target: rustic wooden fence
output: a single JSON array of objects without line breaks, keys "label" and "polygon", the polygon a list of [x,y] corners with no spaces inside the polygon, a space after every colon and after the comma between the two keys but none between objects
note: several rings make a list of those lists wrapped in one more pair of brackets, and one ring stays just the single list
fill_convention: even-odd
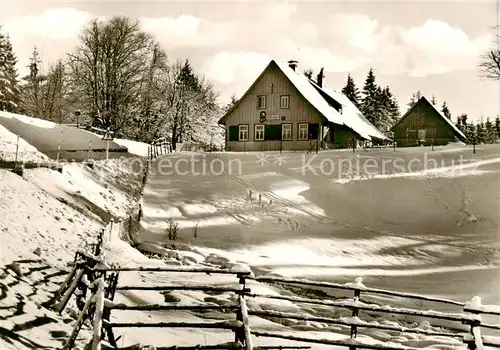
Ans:
[{"label": "rustic wooden fence", "polygon": [[[376,344],[357,339],[359,329],[365,329],[426,335],[460,340],[470,349],[500,348],[500,337],[481,334],[481,329],[500,330],[500,325],[484,323],[481,318],[481,314],[500,316],[500,306],[482,305],[475,299],[465,303],[452,300],[365,287],[358,278],[354,283],[343,284],[276,277],[255,277],[251,272],[237,265],[232,269],[222,269],[207,267],[128,267],[110,266],[105,263],[101,254],[101,245],[106,230],[102,230],[96,241],[76,253],[73,269],[59,291],[58,311],[62,312],[73,295],[80,312],[72,333],[69,337],[65,349],[71,349],[74,345],[83,323],[91,319],[93,333],[91,349],[118,348],[113,330],[120,328],[192,328],[230,330],[234,333],[234,341],[222,344],[179,347],[165,347],[161,349],[303,349],[311,346],[255,346],[253,338],[275,338],[302,343],[319,344],[356,349],[381,349],[392,350],[411,349],[411,347],[394,344]],[[129,291],[133,290],[166,292],[178,291],[233,292],[237,297],[237,302],[232,305],[177,305],[173,303],[138,305],[129,305],[113,302],[116,291]],[[318,322],[348,329],[350,335],[341,340],[320,339],[252,329],[249,323],[249,316]],[[158,273],[215,274],[235,275],[235,287],[224,287],[201,285],[118,285],[119,274],[132,271]],[[175,310],[232,312],[236,316],[226,320],[206,323],[186,322],[118,322],[110,320],[113,310],[130,311],[171,311]],[[330,307],[334,310],[342,309],[351,311],[351,317],[322,317],[272,310],[251,309],[247,307],[247,298],[260,298],[290,301],[295,303],[319,305]],[[268,284],[322,288],[352,293],[352,298],[337,300],[314,299],[295,296],[261,294],[252,292],[248,285],[250,280]],[[360,318],[360,312],[413,316],[428,319],[448,321],[457,325],[446,330],[435,330],[424,327],[408,327],[392,324],[374,323]],[[457,307],[462,311],[455,313],[395,307],[361,300],[361,296],[389,296]],[[469,331],[460,330],[465,324]]]},{"label": "rustic wooden fence", "polygon": [[153,159],[161,155],[167,154],[168,153],[172,153],[172,145],[169,140],[165,137],[163,137],[155,140],[151,142],[150,146],[148,148],[148,157],[149,159]]}]

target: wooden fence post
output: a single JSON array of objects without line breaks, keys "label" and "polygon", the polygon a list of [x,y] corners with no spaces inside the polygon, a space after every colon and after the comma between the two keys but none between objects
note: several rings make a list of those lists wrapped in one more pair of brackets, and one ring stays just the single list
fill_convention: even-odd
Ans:
[{"label": "wooden fence post", "polygon": [[[238,299],[240,302],[240,308],[237,310],[236,315],[236,320],[241,322],[244,323],[243,311],[241,305],[241,301],[245,301],[241,299],[243,299],[245,292],[246,284],[246,280],[245,275],[241,274],[238,274],[239,282],[240,286],[240,290],[238,293]],[[245,332],[244,328],[238,328],[240,329],[235,329],[235,342],[238,343],[238,342],[244,345],[246,344],[245,339]],[[248,318],[247,321],[248,323]]]},{"label": "wooden fence post", "polygon": [[248,310],[246,302],[244,298],[244,291],[239,297],[239,303],[240,307],[239,311],[241,312],[243,325],[244,340],[245,340],[244,344],[247,350],[253,350],[253,346],[252,343],[248,317]]},{"label": "wooden fence post", "polygon": [[[113,331],[112,327],[110,325],[111,313],[112,309],[111,309],[104,304],[104,308],[102,317],[104,321],[104,330],[106,333],[107,339],[111,346],[117,347],[117,343]],[[112,272],[109,276],[107,288],[105,290],[105,298],[110,301],[114,301],[114,298],[119,277],[119,272]]]},{"label": "wooden fence post", "polygon": [[105,229],[101,229],[98,234],[96,245],[94,250],[94,254],[95,256],[99,256],[101,252],[103,241],[104,237]]},{"label": "wooden fence post", "polygon": [[87,315],[89,310],[91,306],[94,301],[95,294],[93,292],[88,298],[80,314],[68,339],[63,348],[66,349],[72,349],[78,335]]},{"label": "wooden fence post", "polygon": [[[483,350],[482,337],[480,328],[481,322],[480,320],[471,320],[470,323],[470,335],[472,340],[467,339],[467,350]],[[469,314],[476,315],[480,315],[480,311],[476,310],[474,307],[475,304],[481,304],[481,299],[478,297],[474,297],[464,305],[464,312]],[[466,340],[466,338],[463,339]]]},{"label": "wooden fence post", "polygon": [[91,350],[101,350],[102,326],[102,318],[104,307],[104,298],[105,300],[104,289],[105,285],[103,276],[96,281],[97,285],[97,289],[95,297],[95,309],[93,323],[93,330],[92,345]]},{"label": "wooden fence post", "polygon": [[75,263],[73,267],[63,283],[62,283],[60,287],[56,293],[56,298],[58,298],[63,294],[64,294],[67,289],[68,286],[74,277],[78,268],[78,264]]},{"label": "wooden fence post", "polygon": [[67,290],[63,298],[60,302],[57,309],[59,314],[62,314],[62,312],[67,304],[71,296],[74,292],[80,282],[82,278],[84,273],[84,269],[79,269],[69,288]]},{"label": "wooden fence post", "polygon": [[[357,335],[357,326],[353,324],[351,327],[350,335],[351,339],[355,339]],[[354,297],[353,299],[356,304],[359,301],[360,297],[360,292],[362,292],[358,289],[354,289]],[[352,313],[352,317],[357,317],[359,313],[359,309],[357,307],[353,307]],[[354,345],[350,345],[348,350],[356,350],[356,346]]]}]

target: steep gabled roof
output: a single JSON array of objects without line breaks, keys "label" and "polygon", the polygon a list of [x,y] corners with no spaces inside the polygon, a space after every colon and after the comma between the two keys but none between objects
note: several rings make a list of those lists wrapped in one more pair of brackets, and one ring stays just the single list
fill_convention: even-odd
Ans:
[{"label": "steep gabled roof", "polygon": [[339,103],[342,107],[343,124],[356,132],[366,139],[373,138],[383,140],[388,140],[388,137],[381,132],[369,121],[364,116],[350,99],[340,91],[327,86],[319,87],[315,82],[311,81],[311,84],[325,93]]},{"label": "steep gabled roof", "polygon": [[[332,89],[322,88],[302,74],[298,74],[286,64],[281,63],[273,59],[255,81],[235,105],[219,120],[219,124],[222,124],[228,116],[250,92],[257,82],[272,65],[276,65],[297,90],[302,97],[329,122],[340,125],[344,125],[351,129],[365,139],[377,138],[378,139],[388,139],[377,128],[370,123],[347,97],[340,92]],[[328,102],[326,98],[322,96],[322,92],[342,106],[342,114]]]},{"label": "steep gabled roof", "polygon": [[462,140],[467,140],[467,138],[463,132],[448,118],[443,115],[438,109],[423,96],[412,106],[412,107],[408,109],[406,113],[391,127],[391,130],[395,130],[393,129],[410,114],[419,104],[426,103],[436,114],[437,115],[447,123],[458,137],[462,138]]},{"label": "steep gabled roof", "polygon": [[243,101],[253,88],[260,79],[269,69],[272,65],[274,61],[271,61],[261,73],[247,90],[229,110],[219,119],[218,124],[223,124],[225,120],[240,104]]},{"label": "steep gabled roof", "polygon": [[339,124],[342,124],[342,119],[340,113],[326,102],[315,90],[310,84],[307,77],[298,74],[289,67],[288,66],[278,62],[276,60],[272,60],[250,87],[234,106],[223,115],[219,121],[219,124],[223,124],[225,120],[238,106],[246,97],[264,74],[274,65],[281,71],[297,90],[300,95],[315,109],[316,109],[319,114],[328,121]]},{"label": "steep gabled roof", "polygon": [[302,96],[330,122],[342,125],[343,123],[343,119],[342,115],[325,100],[316,90],[311,84],[309,79],[304,75],[296,72],[287,65],[275,61],[280,69],[287,77],[291,83],[295,86]]}]

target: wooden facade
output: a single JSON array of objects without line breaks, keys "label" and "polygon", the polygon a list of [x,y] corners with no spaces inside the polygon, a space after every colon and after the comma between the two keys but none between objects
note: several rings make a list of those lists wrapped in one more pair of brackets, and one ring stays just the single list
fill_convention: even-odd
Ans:
[{"label": "wooden facade", "polygon": [[391,129],[394,134],[394,141],[396,141],[398,146],[438,145],[445,145],[450,142],[459,141],[466,141],[465,136],[457,129],[452,126],[445,118],[425,97],[421,97],[400,119]]},{"label": "wooden facade", "polygon": [[305,100],[297,89],[287,78],[277,65],[271,63],[240,100],[238,104],[226,115],[223,121],[226,128],[226,151],[258,151],[287,150],[310,150],[321,136],[321,128],[326,122],[313,106]]},{"label": "wooden facade", "polygon": [[334,125],[333,129],[328,133],[327,142],[328,148],[343,148],[352,147],[353,140],[358,140],[361,138],[357,134],[347,127],[346,126]]}]

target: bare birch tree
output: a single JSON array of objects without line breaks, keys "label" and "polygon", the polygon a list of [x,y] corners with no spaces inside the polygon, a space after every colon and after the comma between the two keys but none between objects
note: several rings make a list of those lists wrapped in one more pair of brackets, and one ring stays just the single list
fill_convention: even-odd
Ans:
[{"label": "bare birch tree", "polygon": [[167,119],[166,117],[162,116],[162,109],[163,89],[164,77],[168,75],[170,69],[166,54],[156,42],[149,54],[148,64],[142,75],[139,91],[136,115],[132,118],[132,122],[129,125],[131,135],[138,140],[151,141],[161,136]]},{"label": "bare birch tree", "polygon": [[479,65],[479,68],[483,76],[488,79],[496,80],[500,79],[500,27],[494,27],[495,35],[495,40],[496,48],[492,48],[487,52],[482,55]]},{"label": "bare birch tree", "polygon": [[51,65],[47,74],[45,83],[42,90],[42,113],[45,118],[59,123],[63,123],[68,121],[68,117],[71,112],[67,107],[66,101],[68,80],[67,79],[67,73],[62,60],[58,60],[56,63]]},{"label": "bare birch tree", "polygon": [[93,124],[100,127],[108,127],[120,134],[137,111],[138,94],[142,79],[142,73],[147,64],[148,54],[153,47],[153,40],[151,36],[140,29],[139,22],[123,16],[115,16],[107,22],[96,19],[92,20],[83,30],[80,36],[80,44],[74,53],[69,54],[70,66],[76,82],[82,87],[86,108],[91,117]]}]

